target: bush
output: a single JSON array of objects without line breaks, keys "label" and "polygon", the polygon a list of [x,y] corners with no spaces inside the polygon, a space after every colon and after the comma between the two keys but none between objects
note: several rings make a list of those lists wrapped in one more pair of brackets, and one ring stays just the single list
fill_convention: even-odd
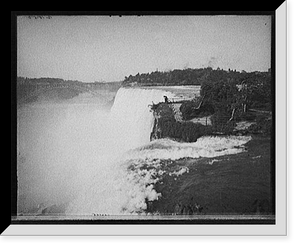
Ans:
[{"label": "bush", "polygon": [[202,117],[209,116],[213,114],[214,114],[215,111],[213,105],[211,103],[204,101],[199,111],[198,117]]},{"label": "bush", "polygon": [[270,134],[272,130],[273,125],[272,124],[272,120],[267,118],[267,117],[260,116],[256,118],[256,123],[251,125],[248,129],[249,132],[254,134],[257,133]]},{"label": "bush", "polygon": [[214,114],[211,117],[211,121],[213,126],[215,126],[227,124],[227,123],[231,116],[228,113],[224,112],[218,112]]},{"label": "bush", "polygon": [[196,106],[194,101],[186,101],[185,103],[184,101],[180,107],[180,112],[181,110],[183,120],[189,120],[193,118],[194,117],[193,115],[194,109],[192,109],[196,107]]},{"label": "bush", "polygon": [[170,121],[175,122],[174,112],[173,111],[171,107],[166,103],[159,103],[156,109],[156,112],[160,117],[166,121]]},{"label": "bush", "polygon": [[249,125],[251,126],[247,128],[248,132],[255,134],[257,133],[261,133],[262,131],[262,127],[260,125],[256,124]]},{"label": "bush", "polygon": [[271,110],[272,106],[270,102],[265,102],[253,101],[251,104],[250,108],[262,110],[267,110],[267,111]]},{"label": "bush", "polygon": [[257,121],[257,125],[261,128],[262,133],[266,134],[270,134],[272,130],[272,120],[265,117],[266,118],[262,117],[258,117],[256,123]]},{"label": "bush", "polygon": [[225,112],[217,112],[211,116],[212,127],[215,132],[231,133],[233,130],[235,126],[235,121],[232,121],[228,122],[231,117],[232,116]]},{"label": "bush", "polygon": [[172,121],[160,118],[158,121],[158,127],[160,131],[159,135],[158,133],[158,138],[171,138],[175,139],[179,141],[189,142],[193,142],[197,141],[198,138],[204,135],[208,135],[212,134],[212,130],[211,127],[207,126],[203,126],[202,124],[198,124],[190,122],[180,122]]},{"label": "bush", "polygon": [[256,114],[252,112],[243,112],[238,116],[237,121],[248,121],[250,122],[255,120],[256,118]]},{"label": "bush", "polygon": [[204,101],[199,109],[194,109],[197,108],[200,102],[200,99],[195,98],[194,100],[190,101],[186,101],[180,106],[180,110],[182,114],[183,120],[190,120],[197,117],[203,117],[211,115],[214,113],[214,108],[212,104]]}]

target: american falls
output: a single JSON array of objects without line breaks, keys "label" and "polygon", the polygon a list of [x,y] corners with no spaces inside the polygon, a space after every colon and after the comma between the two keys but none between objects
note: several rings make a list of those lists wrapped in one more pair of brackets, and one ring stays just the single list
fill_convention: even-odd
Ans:
[{"label": "american falls", "polygon": [[[166,170],[161,167],[165,160],[175,160],[187,158],[214,157],[229,154],[239,153],[243,150],[242,145],[249,141],[251,137],[237,137],[233,136],[223,137],[202,137],[193,143],[180,143],[167,138],[150,141],[150,135],[153,129],[154,117],[149,105],[164,101],[164,96],[173,97],[171,92],[155,89],[129,88],[120,88],[115,96],[113,105],[109,108],[105,106],[93,96],[84,95],[60,102],[40,101],[26,105],[18,110],[18,162],[17,166],[18,176],[18,214],[29,215],[50,215],[75,216],[140,214],[146,212],[148,201],[155,201],[162,197],[155,189],[155,184],[166,174]],[[186,167],[177,172],[167,172],[178,175],[189,172]]]}]

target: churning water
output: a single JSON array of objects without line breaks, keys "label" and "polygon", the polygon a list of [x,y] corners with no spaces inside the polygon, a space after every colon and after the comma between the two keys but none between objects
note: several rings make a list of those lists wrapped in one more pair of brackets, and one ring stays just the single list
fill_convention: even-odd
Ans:
[{"label": "churning water", "polygon": [[[113,106],[109,109],[94,97],[82,95],[71,100],[57,102],[43,101],[24,106],[18,110],[18,162],[17,166],[18,174],[18,214],[82,215],[103,214],[111,214],[115,215],[141,213],[147,208],[146,200],[152,201],[160,198],[162,194],[155,192],[154,185],[165,172],[159,168],[163,159],[174,160],[186,157],[212,157],[244,151],[242,145],[249,141],[251,137],[201,137],[194,143],[181,143],[166,139],[162,139],[150,142],[150,136],[154,121],[153,115],[150,111],[149,105],[163,101],[163,96],[173,97],[171,93],[160,90],[132,88],[120,88],[116,94]],[[188,171],[183,169],[175,174],[180,174]],[[148,170],[145,165],[151,166]]]}]

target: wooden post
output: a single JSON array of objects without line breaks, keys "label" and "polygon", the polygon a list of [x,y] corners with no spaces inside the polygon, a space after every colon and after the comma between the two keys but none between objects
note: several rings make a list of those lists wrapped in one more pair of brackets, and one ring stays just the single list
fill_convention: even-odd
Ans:
[{"label": "wooden post", "polygon": [[231,117],[228,121],[227,123],[228,123],[233,119],[236,108],[235,107],[232,111]]}]

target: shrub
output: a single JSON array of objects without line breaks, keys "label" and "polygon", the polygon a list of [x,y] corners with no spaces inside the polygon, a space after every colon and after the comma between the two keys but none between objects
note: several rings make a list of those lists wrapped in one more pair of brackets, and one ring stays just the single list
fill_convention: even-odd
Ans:
[{"label": "shrub", "polygon": [[194,109],[198,107],[200,99],[198,98],[193,99],[195,100],[190,101],[186,101],[180,106],[180,110],[182,114],[183,119],[186,120],[190,120],[196,117],[202,117],[212,115],[214,112],[214,108],[212,104],[208,102],[204,101],[199,109]]},{"label": "shrub", "polygon": [[249,126],[247,130],[249,130],[247,131],[254,134],[258,133],[261,133],[262,129],[263,128],[259,125],[257,124],[253,124]]},{"label": "shrub", "polygon": [[231,133],[233,130],[235,126],[235,121],[231,121],[229,122],[231,115],[225,112],[217,112],[211,116],[212,127],[215,132]]},{"label": "shrub", "polygon": [[223,125],[227,123],[230,118],[230,115],[228,113],[224,112],[218,112],[214,114],[211,117],[211,121],[213,126]]},{"label": "shrub", "polygon": [[243,112],[238,116],[237,121],[250,121],[248,122],[253,121],[256,119],[256,114],[252,112]]},{"label": "shrub", "polygon": [[270,133],[272,130],[272,120],[265,117],[266,118],[262,117],[259,117],[256,121],[258,126],[261,128],[261,132],[265,134],[270,134]]},{"label": "shrub", "polygon": [[215,111],[213,105],[209,102],[204,101],[199,111],[198,117],[202,117],[209,116],[213,114],[214,114]]},{"label": "shrub", "polygon": [[171,138],[175,139],[179,141],[190,142],[194,142],[200,137],[204,135],[208,135],[212,134],[212,130],[211,127],[207,126],[203,126],[202,124],[198,124],[190,122],[180,122],[172,121],[160,118],[158,121],[158,125],[160,132],[158,139],[159,138]]},{"label": "shrub", "polygon": [[191,101],[186,101],[185,103],[184,101],[180,107],[180,110],[182,114],[183,119],[185,120],[189,120],[193,118],[194,117],[193,115],[194,109],[192,108],[196,107],[195,104],[195,102]]}]

